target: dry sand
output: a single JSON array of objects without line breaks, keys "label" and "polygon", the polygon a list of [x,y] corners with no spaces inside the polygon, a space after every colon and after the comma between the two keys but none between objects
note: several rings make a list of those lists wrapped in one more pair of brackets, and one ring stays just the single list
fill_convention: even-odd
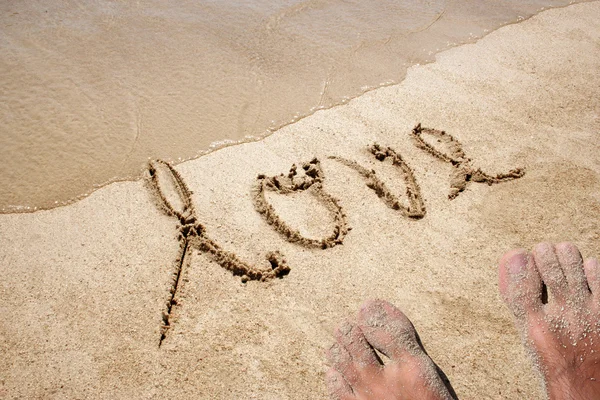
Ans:
[{"label": "dry sand", "polygon": [[[600,255],[600,73],[600,1],[550,10],[524,22],[502,28],[476,43],[438,54],[436,63],[412,68],[403,84],[375,90],[345,105],[313,115],[283,129],[263,141],[227,148],[175,167],[191,191],[197,218],[211,239],[249,264],[267,266],[263,255],[276,250],[283,253],[292,271],[281,279],[243,283],[204,252],[188,250],[170,319],[172,327],[159,347],[162,317],[180,250],[176,219],[165,214],[144,181],[111,184],[72,206],[30,214],[0,216],[1,303],[0,344],[4,361],[0,367],[0,398],[311,399],[326,398],[324,350],[333,342],[332,331],[340,320],[354,313],[365,298],[379,297],[393,302],[412,319],[429,353],[449,377],[461,399],[541,398],[540,387],[497,290],[496,260],[507,249],[519,246],[529,248],[537,241],[573,240],[586,255]],[[315,157],[321,161],[324,192],[339,200],[350,229],[340,245],[325,249],[287,242],[254,208],[253,191],[258,173],[271,178]],[[493,185],[471,182],[453,201],[448,198],[453,167],[419,148],[409,134],[418,121],[425,127],[444,129],[460,142],[473,167],[495,175],[522,166],[526,172],[522,178]],[[404,180],[399,168],[377,161],[366,147],[374,142],[394,148],[412,169],[427,211],[423,219],[410,219],[380,200],[356,171],[327,157],[333,155],[353,160],[370,169],[398,196],[404,192]],[[287,197],[272,191],[264,194],[284,222],[309,238],[329,237],[335,224],[322,198],[301,190]]]}]

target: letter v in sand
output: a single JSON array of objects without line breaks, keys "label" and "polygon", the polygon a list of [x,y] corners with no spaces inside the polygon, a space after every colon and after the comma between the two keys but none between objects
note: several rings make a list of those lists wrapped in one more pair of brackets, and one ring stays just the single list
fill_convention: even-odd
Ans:
[{"label": "letter v in sand", "polygon": [[382,162],[389,158],[394,166],[398,167],[401,171],[404,182],[406,188],[405,193],[407,202],[403,202],[400,198],[393,194],[385,184],[376,174],[375,170],[370,170],[359,164],[355,161],[336,156],[329,156],[328,158],[332,159],[357,171],[366,181],[366,185],[376,193],[385,203],[389,207],[400,212],[405,216],[410,218],[419,219],[425,216],[426,210],[420,188],[410,167],[397,152],[390,147],[384,147],[377,144],[372,144],[368,149],[374,155],[376,159]]}]

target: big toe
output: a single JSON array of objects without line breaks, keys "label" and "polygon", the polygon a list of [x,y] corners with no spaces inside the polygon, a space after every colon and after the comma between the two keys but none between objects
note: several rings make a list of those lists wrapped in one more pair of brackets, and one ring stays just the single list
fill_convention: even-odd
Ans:
[{"label": "big toe", "polygon": [[391,359],[397,361],[401,360],[408,355],[414,355],[423,351],[418,342],[416,332],[410,320],[398,309],[388,302],[381,300],[369,300],[363,304],[358,316],[358,324],[370,344],[376,349]]},{"label": "big toe", "polygon": [[499,288],[503,299],[510,309],[517,317],[521,318],[530,313],[540,310],[542,303],[542,298],[543,284],[532,255],[528,254],[524,249],[516,249],[508,252],[500,259],[499,266]]}]

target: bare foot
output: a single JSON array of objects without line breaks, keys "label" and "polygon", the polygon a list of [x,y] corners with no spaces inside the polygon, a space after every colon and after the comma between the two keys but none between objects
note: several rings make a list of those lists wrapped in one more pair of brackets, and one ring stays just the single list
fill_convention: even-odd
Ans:
[{"label": "bare foot", "polygon": [[[335,332],[337,342],[329,349],[328,358],[332,367],[327,373],[327,382],[331,398],[337,400],[353,400],[362,399],[393,400],[404,399],[419,400],[424,399],[431,400],[452,399],[451,389],[446,379],[442,379],[441,372],[425,352],[412,324],[402,312],[389,303],[381,300],[372,300],[364,303],[359,313],[357,323],[345,322]],[[380,352],[390,360],[384,364],[374,349]]]},{"label": "bare foot", "polygon": [[504,255],[500,262],[499,273],[499,287],[504,300],[514,314],[517,327],[521,330],[526,346],[530,351],[536,365],[544,379],[546,391],[550,399],[600,399],[600,265],[596,259],[589,259],[584,262],[578,249],[570,243],[562,243],[555,246],[546,243],[536,245],[531,255],[524,250],[513,250]]}]

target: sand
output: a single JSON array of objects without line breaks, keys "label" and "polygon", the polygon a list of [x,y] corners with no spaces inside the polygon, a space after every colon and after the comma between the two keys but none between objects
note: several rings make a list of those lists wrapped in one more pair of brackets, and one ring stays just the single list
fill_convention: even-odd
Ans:
[{"label": "sand", "polygon": [[[178,261],[183,241],[198,236],[187,228],[178,240],[181,222],[165,213],[147,181],[113,183],[72,205],[38,213],[0,216],[1,303],[0,344],[4,361],[0,367],[0,398],[325,399],[324,351],[333,341],[333,329],[344,318],[354,314],[363,299],[378,297],[396,304],[411,318],[430,355],[445,372],[462,399],[543,398],[540,387],[508,312],[497,293],[497,259],[511,247],[531,248],[537,241],[573,240],[585,255],[600,255],[600,140],[600,1],[546,11],[526,21],[497,30],[476,43],[439,53],[435,63],[411,68],[402,84],[374,90],[340,107],[319,112],[282,129],[262,141],[226,148],[175,167],[189,191],[197,228],[219,248],[213,251],[193,240],[182,263]],[[340,242],[323,248],[289,240],[255,208],[257,180],[288,173],[294,163],[302,180],[302,164],[319,159],[319,181],[290,194],[268,191],[263,195],[282,221],[303,237],[317,240],[330,237],[343,213],[348,230]],[[411,133],[417,122],[426,128],[444,130],[457,141],[452,146],[430,134],[422,139],[444,154],[455,154],[458,145],[465,156],[463,166],[495,176],[522,167],[523,177],[489,185],[419,147]],[[257,270],[271,268],[264,256],[277,250],[290,268],[289,274],[267,280],[234,277],[222,254],[234,254],[237,260]],[[374,143],[393,149],[410,169],[419,188],[413,203],[406,198],[407,169],[376,159],[368,147]],[[353,160],[376,175],[400,201],[398,210],[366,184],[364,175],[329,156]],[[178,265],[182,267],[166,331],[164,317]],[[167,198],[181,214],[185,207],[167,181],[164,186]],[[421,219],[401,211],[419,201],[424,203],[425,214]],[[470,178],[452,200],[450,196],[459,176]],[[326,201],[333,198],[342,209],[339,215]],[[327,196],[314,196],[316,188]]]}]

